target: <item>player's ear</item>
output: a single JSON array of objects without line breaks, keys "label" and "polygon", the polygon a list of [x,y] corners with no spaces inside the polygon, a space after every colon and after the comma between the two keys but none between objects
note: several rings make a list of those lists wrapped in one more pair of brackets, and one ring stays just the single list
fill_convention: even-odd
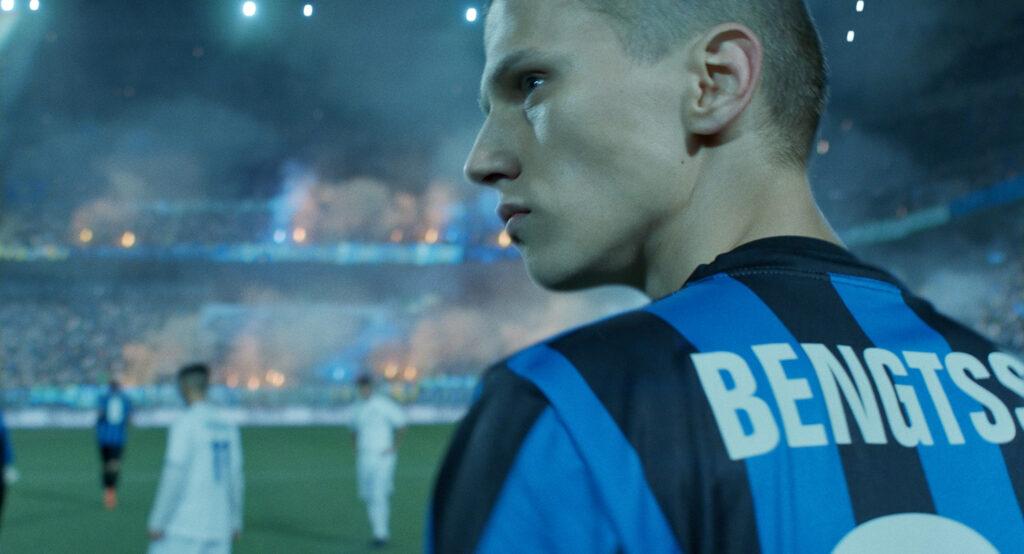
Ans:
[{"label": "player's ear", "polygon": [[690,133],[707,136],[718,135],[727,129],[749,106],[760,81],[763,59],[763,47],[757,36],[747,27],[738,23],[724,23],[710,29],[688,44],[684,115],[686,127]]}]

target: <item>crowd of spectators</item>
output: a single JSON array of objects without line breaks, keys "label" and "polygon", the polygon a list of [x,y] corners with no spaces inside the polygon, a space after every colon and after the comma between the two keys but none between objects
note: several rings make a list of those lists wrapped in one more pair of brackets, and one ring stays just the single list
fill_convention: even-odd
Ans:
[{"label": "crowd of spectators", "polygon": [[[176,403],[173,386],[159,376],[131,371],[133,345],[146,344],[173,318],[202,310],[203,303],[211,300],[200,293],[154,285],[133,285],[62,288],[58,285],[0,285],[0,381],[8,402],[23,405],[88,405],[98,389],[112,376],[126,377],[142,405],[158,406]],[[984,293],[984,307],[966,322],[1011,352],[1024,355],[1024,251],[1008,250],[998,258],[979,284],[992,291]],[[350,384],[318,375],[308,372],[291,373],[284,387],[250,386],[244,379],[233,382],[220,378],[224,401],[235,404],[269,408],[293,405],[320,407],[343,405],[354,399]],[[393,380],[394,394],[404,401],[440,405],[461,405],[470,401],[476,377],[474,369],[448,368],[443,364],[432,373],[413,380],[398,378]],[[230,332],[220,339],[231,342]]]},{"label": "crowd of spectators", "polygon": [[[116,287],[107,285],[73,286],[19,282],[0,284],[0,387],[3,391],[3,402],[10,406],[41,406],[90,407],[110,377],[119,377],[142,407],[174,406],[178,401],[173,384],[165,375],[154,373],[151,366],[167,365],[161,356],[176,354],[177,344],[172,344],[162,353],[159,341],[166,337],[171,319],[195,316],[214,300],[208,289],[149,284],[123,283]],[[313,373],[313,367],[288,374],[287,386],[268,386],[267,382],[250,383],[247,379],[230,379],[225,371],[218,376],[218,399],[228,404],[265,408],[289,406],[324,407],[344,405],[356,399],[351,379],[339,382]],[[398,378],[391,381],[392,393],[402,401],[456,406],[468,403],[475,383],[475,375],[447,375],[443,370],[416,380]],[[210,338],[211,343],[231,344],[235,330],[210,325],[205,332],[224,335]],[[227,364],[230,348],[214,349],[210,362],[217,366]]]},{"label": "crowd of spectators", "polygon": [[991,293],[986,295],[991,301],[984,306],[984,314],[978,324],[978,328],[997,343],[1024,356],[1024,206],[1018,205],[1003,210],[999,213],[979,215],[965,222],[981,228],[980,232],[990,243],[986,248],[987,265],[992,268],[992,284],[988,287]]},{"label": "crowd of spectators", "polygon": [[995,275],[989,302],[984,305],[981,317],[975,324],[976,328],[998,344],[1024,356],[1024,259],[1018,258],[1008,263],[1006,269]]},{"label": "crowd of spectators", "polygon": [[146,298],[143,293],[120,293],[115,295],[105,287],[77,289],[73,294],[61,293],[50,296],[50,287],[23,286],[4,286],[0,293],[0,366],[3,387],[10,388],[104,382],[109,376],[122,373],[125,368],[125,347],[161,326],[172,311],[174,305]]},{"label": "crowd of spectators", "polygon": [[1018,168],[1024,167],[1024,149],[1010,153],[1002,153],[990,152],[982,155],[977,159],[961,160],[956,164],[942,164],[929,169],[927,173],[927,185],[897,187],[876,198],[874,203],[880,206],[892,206],[890,213],[880,213],[878,219],[901,218],[916,212],[946,205],[954,201],[1018,177],[1020,173]]},{"label": "crowd of spectators", "polygon": [[[37,391],[23,396],[47,403],[63,398],[61,391],[70,387],[103,384],[110,375],[123,375],[130,364],[131,350],[183,312],[197,313],[203,304],[217,299],[156,285],[147,287],[132,284],[66,287],[59,285],[0,282],[0,386],[7,390]],[[978,242],[964,251],[988,252],[988,260],[979,264],[987,273],[979,278],[989,290],[977,314],[963,316],[971,326],[1010,351],[1024,355],[1024,208],[1018,205],[956,221],[940,232]],[[274,240],[272,214],[258,210],[218,211],[185,213],[159,209],[131,221],[138,243],[171,247],[187,244],[216,244]],[[91,227],[88,242],[74,234],[75,225],[59,218],[43,216],[31,225],[14,215],[6,215],[0,228],[0,246],[14,244],[38,246],[49,241],[85,247],[116,244],[125,226]],[[461,370],[452,372],[452,377],[425,376],[411,384],[397,383],[399,396],[412,400],[444,404],[467,402],[473,385]],[[236,401],[266,405],[292,401],[319,405],[346,401],[344,388],[320,389],[309,379],[295,378],[281,391],[240,391]],[[952,179],[942,197],[969,192],[1017,175],[1002,163],[993,163],[990,172],[976,166],[967,172],[977,176],[968,181]],[[360,228],[353,237],[363,240],[398,241],[424,240],[422,226],[412,225],[385,236],[370,233],[371,227]],[[916,193],[904,203],[904,213],[926,207],[936,191]],[[174,400],[165,392],[148,397],[159,403]],[[154,380],[140,379],[138,386],[150,386]],[[319,235],[311,232],[307,241],[315,243]],[[295,242],[292,228],[284,241]],[[446,238],[441,234],[429,238],[443,242]],[[920,243],[906,248],[920,251]]]}]

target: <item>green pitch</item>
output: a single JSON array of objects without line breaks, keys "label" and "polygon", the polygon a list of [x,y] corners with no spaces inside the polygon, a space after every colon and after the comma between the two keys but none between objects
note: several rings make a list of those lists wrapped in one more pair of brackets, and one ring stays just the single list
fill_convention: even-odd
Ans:
[{"label": "green pitch", "polygon": [[[155,493],[166,440],[164,430],[131,430],[119,486],[120,505],[113,513],[103,510],[98,455],[91,430],[15,430],[12,437],[21,481],[9,488],[0,531],[0,551],[5,554],[38,553],[143,553],[147,547],[146,522]],[[234,551],[238,553],[335,553],[369,551],[370,530],[364,506],[356,494],[355,459],[347,429],[318,427],[314,428],[244,428],[242,433],[246,478],[245,529]],[[427,501],[436,469],[454,427],[450,426],[421,426],[408,429],[400,450],[392,502],[392,544],[381,552],[421,552]]]}]

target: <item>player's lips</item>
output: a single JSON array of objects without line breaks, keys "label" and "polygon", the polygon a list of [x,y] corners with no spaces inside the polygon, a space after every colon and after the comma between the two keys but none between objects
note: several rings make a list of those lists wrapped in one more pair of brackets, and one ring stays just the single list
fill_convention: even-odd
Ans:
[{"label": "player's lips", "polygon": [[523,216],[530,214],[531,210],[520,204],[512,203],[502,203],[497,209],[498,216],[507,227],[513,220],[519,219]]}]

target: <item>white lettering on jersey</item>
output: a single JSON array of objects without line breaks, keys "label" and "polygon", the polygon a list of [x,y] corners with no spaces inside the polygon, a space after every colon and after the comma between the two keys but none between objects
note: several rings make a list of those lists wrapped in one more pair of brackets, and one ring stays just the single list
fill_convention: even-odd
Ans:
[{"label": "white lettering on jersey", "polygon": [[[885,444],[889,439],[884,425],[899,444],[910,448],[936,443],[924,410],[931,410],[934,422],[941,424],[948,445],[961,445],[978,438],[992,444],[1005,444],[1018,438],[1018,424],[1024,429],[1024,361],[997,351],[988,356],[989,367],[972,355],[955,351],[942,358],[931,352],[906,351],[899,354],[880,348],[867,348],[861,353],[865,364],[850,346],[838,345],[841,361],[826,344],[802,343],[800,353],[787,343],[768,343],[750,347],[760,367],[752,368],[741,354],[723,351],[692,354],[691,358],[731,460],[742,459],[770,452],[778,446],[783,430],[788,447],[811,447],[829,444],[829,435],[838,444],[851,444],[852,438],[844,407],[848,407],[866,444]],[[807,421],[801,417],[800,406],[814,399],[815,391],[808,379],[788,376],[785,363],[799,360],[805,356],[814,370],[828,415],[828,423]],[[990,390],[997,382],[1023,400],[1018,406],[1006,406],[1001,397]],[[971,400],[969,412],[957,413],[948,395],[961,393]],[[755,371],[762,371],[769,386],[759,390]],[[926,390],[932,402],[922,405],[917,390]],[[969,420],[977,433],[966,436],[962,427]]]},{"label": "white lettering on jersey", "polygon": [[983,410],[970,412],[969,417],[981,437],[987,441],[997,444],[1003,444],[1013,440],[1016,434],[1016,426],[1008,409],[995,395],[978,384],[973,379],[990,379],[990,373],[981,361],[967,353],[952,352],[946,356],[945,363],[951,377],[957,387],[988,410],[992,416],[991,421]]},{"label": "white lettering on jersey", "polygon": [[815,369],[823,394],[836,444],[851,444],[851,438],[839,391],[841,391],[866,443],[873,444],[883,444],[887,442],[881,414],[868,377],[863,367],[852,348],[845,346],[839,346],[840,351],[847,363],[852,379],[843,365],[825,345],[809,343],[801,345]]},{"label": "white lettering on jersey", "polygon": [[[906,369],[896,354],[880,348],[867,348],[864,353],[865,361],[874,380],[893,435],[900,444],[907,447],[915,447],[919,444],[933,445],[933,440],[914,388],[910,385],[894,385],[889,375],[904,377],[908,374]],[[906,413],[904,418],[904,408]]]},{"label": "white lettering on jersey", "polygon": [[803,378],[794,379],[788,377],[782,365],[782,361],[790,361],[798,359],[792,347],[785,343],[753,346],[753,350],[765,371],[776,400],[786,434],[787,443],[792,447],[822,446],[828,443],[824,426],[820,424],[804,424],[801,420],[796,401],[813,398],[809,382]]},{"label": "white lettering on jersey", "polygon": [[936,353],[906,351],[903,355],[909,367],[919,370],[924,381],[950,444],[964,444],[965,440],[962,431],[951,406],[948,398],[936,373],[944,368]]},{"label": "white lettering on jersey", "polygon": [[[997,379],[1001,384],[1015,393],[1024,400],[1024,363],[1018,359],[1001,352],[994,352],[989,355],[989,364],[995,374]],[[1021,425],[1024,429],[1024,407],[1014,410]]]},{"label": "white lettering on jersey", "polygon": [[[756,456],[773,450],[779,442],[779,430],[767,403],[755,395],[757,384],[752,371],[742,357],[730,352],[697,353],[691,356],[696,372],[707,397],[730,459],[735,460]],[[749,435],[745,433],[739,415],[744,411],[753,429]],[[734,386],[729,388],[724,378],[727,373]]]}]

